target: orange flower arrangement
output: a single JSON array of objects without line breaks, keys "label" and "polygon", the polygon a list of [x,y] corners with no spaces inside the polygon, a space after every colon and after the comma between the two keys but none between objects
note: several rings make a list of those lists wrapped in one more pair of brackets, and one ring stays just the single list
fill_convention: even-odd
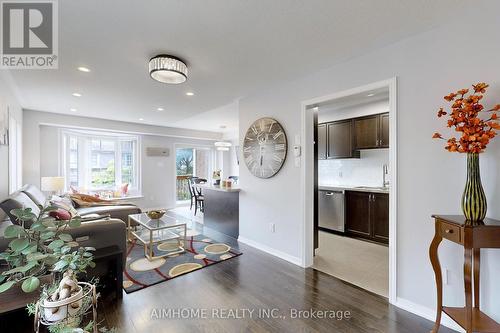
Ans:
[{"label": "orange flower arrangement", "polygon": [[[469,89],[461,89],[444,97],[445,100],[453,103],[451,107],[450,118],[447,123],[449,128],[455,127],[455,131],[462,133],[460,138],[452,137],[447,140],[439,133],[434,133],[433,138],[447,141],[445,149],[450,152],[469,153],[482,153],[493,138],[498,134],[497,131],[500,130],[500,125],[497,111],[500,111],[500,104],[486,111],[481,102],[489,85],[485,83],[479,83],[473,86],[473,92],[469,93]],[[437,115],[440,118],[448,114],[443,108],[440,108]],[[482,114],[488,114],[488,116],[481,118]]]}]

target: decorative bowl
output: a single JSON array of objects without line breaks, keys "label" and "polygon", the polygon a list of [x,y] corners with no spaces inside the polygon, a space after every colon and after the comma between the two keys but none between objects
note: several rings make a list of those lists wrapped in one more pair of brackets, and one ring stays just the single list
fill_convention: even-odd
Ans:
[{"label": "decorative bowl", "polygon": [[149,218],[152,219],[159,219],[164,215],[166,211],[164,210],[152,210],[146,213]]}]

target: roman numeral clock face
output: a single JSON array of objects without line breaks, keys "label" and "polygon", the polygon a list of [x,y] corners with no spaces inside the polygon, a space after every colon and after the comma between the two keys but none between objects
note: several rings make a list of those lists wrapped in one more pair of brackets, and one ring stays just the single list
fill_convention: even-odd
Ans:
[{"label": "roman numeral clock face", "polygon": [[285,162],[287,151],[287,142],[286,135],[282,126],[275,120],[271,118],[261,118],[253,123],[248,130],[244,139],[243,146],[243,154],[244,160],[248,168],[253,175],[260,178],[269,178],[277,174]]}]

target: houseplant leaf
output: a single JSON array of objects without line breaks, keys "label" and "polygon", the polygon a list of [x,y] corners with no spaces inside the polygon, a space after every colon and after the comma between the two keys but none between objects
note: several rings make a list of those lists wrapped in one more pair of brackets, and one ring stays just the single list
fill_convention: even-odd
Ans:
[{"label": "houseplant leaf", "polygon": [[9,238],[16,238],[25,234],[24,228],[18,225],[11,225],[7,226],[4,232],[4,237],[8,239]]},{"label": "houseplant leaf", "polygon": [[79,227],[81,224],[81,218],[79,217],[75,217],[71,219],[68,223],[69,226],[73,228]]},{"label": "houseplant leaf", "polygon": [[23,281],[21,288],[25,293],[29,293],[34,291],[38,288],[40,284],[40,280],[36,277],[30,277]]},{"label": "houseplant leaf", "polygon": [[64,241],[59,239],[57,240],[55,240],[51,242],[48,246],[48,248],[54,250],[59,248],[63,246],[64,245]]},{"label": "houseplant leaf", "polygon": [[70,234],[60,234],[59,237],[59,239],[65,242],[70,242],[74,239],[73,238]]},{"label": "houseplant leaf", "polygon": [[14,251],[20,252],[21,251],[26,248],[29,244],[29,240],[26,238],[19,238],[14,240],[9,243],[9,247]]},{"label": "houseplant leaf", "polygon": [[16,284],[16,281],[8,281],[0,285],[0,293],[4,292],[9,289],[15,284]]},{"label": "houseplant leaf", "polygon": [[47,240],[55,236],[55,232],[51,231],[46,231],[48,232],[43,232],[40,236],[41,239],[43,240]]}]

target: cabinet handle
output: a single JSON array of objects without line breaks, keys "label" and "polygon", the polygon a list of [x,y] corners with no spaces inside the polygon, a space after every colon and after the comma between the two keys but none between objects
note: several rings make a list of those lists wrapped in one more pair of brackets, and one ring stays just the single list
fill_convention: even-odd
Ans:
[{"label": "cabinet handle", "polygon": [[333,192],[329,192],[324,195],[328,196],[332,196],[335,194]]},{"label": "cabinet handle", "polygon": [[447,229],[446,228],[445,233],[452,234],[453,232],[453,230],[451,229]]}]

